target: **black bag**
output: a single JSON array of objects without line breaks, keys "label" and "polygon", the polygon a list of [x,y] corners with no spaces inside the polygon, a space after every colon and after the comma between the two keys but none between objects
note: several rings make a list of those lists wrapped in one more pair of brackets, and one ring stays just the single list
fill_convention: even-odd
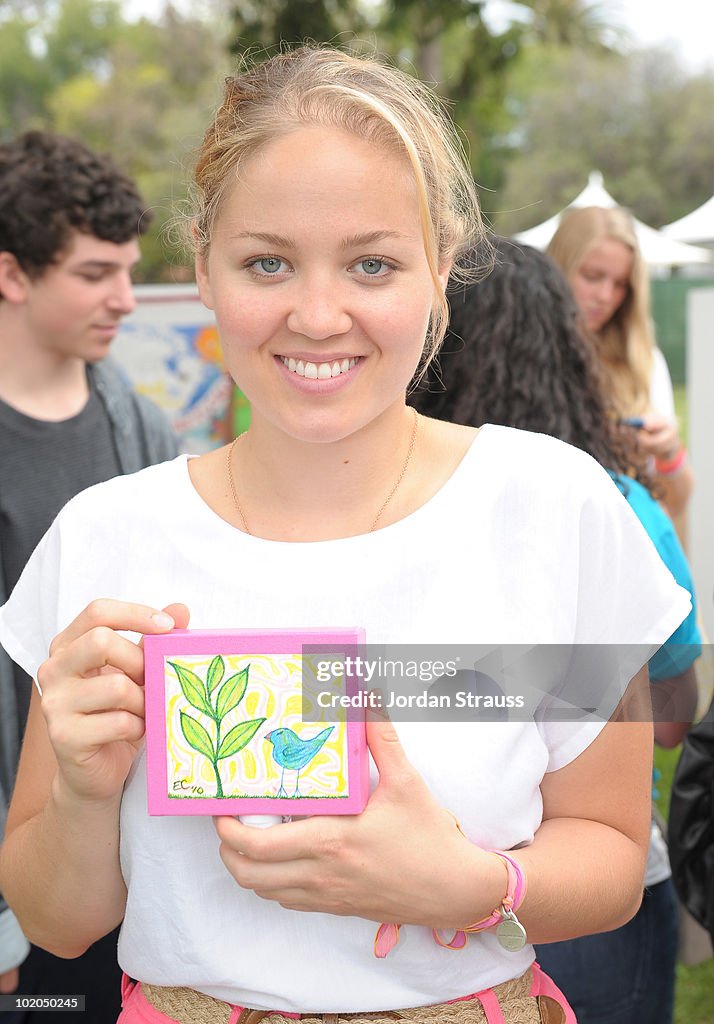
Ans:
[{"label": "black bag", "polygon": [[714,700],[703,719],[690,729],[683,742],[681,754],[675,773],[672,789],[668,831],[669,854],[674,884],[681,901],[696,920],[705,927],[714,939]]}]

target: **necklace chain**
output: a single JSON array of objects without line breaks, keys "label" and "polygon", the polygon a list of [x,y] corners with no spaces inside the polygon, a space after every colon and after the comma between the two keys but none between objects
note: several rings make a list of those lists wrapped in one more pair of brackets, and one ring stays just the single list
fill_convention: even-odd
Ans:
[{"label": "necklace chain", "polygon": [[237,444],[245,437],[247,432],[240,434],[233,440],[228,449],[227,463],[229,483],[234,505],[240,517],[244,532],[252,536],[252,533],[249,527],[241,505],[239,501],[235,485],[232,467],[234,450]]},{"label": "necklace chain", "polygon": [[377,513],[373,521],[369,532],[373,532],[376,528],[378,523],[384,512],[397,492],[400,486],[410,464],[416,441],[419,417],[417,410],[413,407],[413,425],[407,455],[398,477],[389,494]]},{"label": "necklace chain", "polygon": [[[410,464],[415,446],[417,435],[419,418],[417,410],[413,409],[414,414],[412,431],[406,457],[398,477],[390,492],[379,509],[371,525],[369,532],[374,532],[382,516],[399,489]],[[239,516],[244,532],[252,536],[252,532],[248,525],[246,517],[238,497],[233,471],[233,453],[238,443],[246,436],[247,432],[237,436],[228,447],[227,458],[227,470],[230,489],[234,505]]]}]

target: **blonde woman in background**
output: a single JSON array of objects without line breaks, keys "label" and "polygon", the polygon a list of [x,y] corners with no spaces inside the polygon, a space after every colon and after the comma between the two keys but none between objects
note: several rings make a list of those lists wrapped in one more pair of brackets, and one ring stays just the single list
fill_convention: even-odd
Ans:
[{"label": "blonde woman in background", "polygon": [[675,521],[681,537],[683,531],[686,505],[693,486],[693,475],[680,437],[674,406],[672,383],[664,356],[656,344],[651,316],[648,272],[637,239],[632,218],[623,208],[582,207],[569,209],[563,215],[547,252],[567,276],[587,329],[593,336],[608,379],[614,406],[622,418],[635,420],[638,446],[644,457],[650,458],[664,507]]}]

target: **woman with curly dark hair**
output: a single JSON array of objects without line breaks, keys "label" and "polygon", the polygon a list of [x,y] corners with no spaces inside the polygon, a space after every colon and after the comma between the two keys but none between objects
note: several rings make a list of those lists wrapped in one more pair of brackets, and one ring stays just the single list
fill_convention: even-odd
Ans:
[{"label": "woman with curly dark hair", "polygon": [[579,329],[579,314],[565,278],[552,261],[537,250],[502,238],[495,238],[495,268],[485,280],[450,291],[450,326],[440,354],[439,366],[413,396],[412,403],[423,414],[475,427],[487,422],[553,435],[586,451],[607,468],[629,476],[633,472],[632,443],[609,410],[604,396],[598,360]]},{"label": "woman with curly dark hair", "polygon": [[[692,593],[690,570],[672,524],[648,489],[648,476],[633,465],[631,429],[618,422],[607,401],[597,357],[580,330],[579,313],[566,279],[549,257],[532,248],[496,238],[496,266],[486,279],[450,293],[450,326],[441,351],[439,378],[433,374],[411,399],[420,412],[469,425],[500,424],[553,435],[586,451],[610,471],[677,581]],[[672,1024],[678,913],[663,836],[653,821],[643,903],[635,918],[617,930],[537,947],[538,960],[565,992],[581,1024]],[[696,707],[695,661],[701,651],[694,606],[690,615],[649,662],[655,719],[655,741],[670,748],[681,742]]]}]

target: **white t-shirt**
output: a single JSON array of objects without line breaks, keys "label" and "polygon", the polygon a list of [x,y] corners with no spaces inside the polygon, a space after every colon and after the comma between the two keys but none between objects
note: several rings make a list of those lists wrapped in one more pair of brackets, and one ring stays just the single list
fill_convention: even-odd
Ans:
[{"label": "white t-shirt", "polygon": [[655,346],[653,353],[652,371],[650,381],[650,406],[652,411],[660,414],[672,422],[676,419],[673,389],[670,373],[664,356],[661,350]]},{"label": "white t-shirt", "polygon": [[[442,490],[412,515],[379,531],[346,539],[307,543],[270,542],[233,529],[206,505],[191,485],[185,457],[92,488],[69,502],[33,556],[0,617],[0,640],[27,671],[34,675],[52,639],[92,598],[107,596],[161,606],[180,600],[190,606],[194,628],[364,626],[368,643],[432,644],[625,644],[659,646],[689,612],[689,595],[676,585],[630,507],[606,472],[585,454],[550,437],[486,425]],[[129,894],[119,947],[120,964],[129,975],[157,985],[186,985],[236,1004],[293,1011],[343,1012],[430,1004],[486,988],[522,973],[534,957],[530,946],[517,953],[504,952],[491,932],[471,937],[466,950],[457,952],[437,947],[427,927],[405,926],[398,944],[384,961],[373,957],[374,921],[289,911],[239,888],[219,859],[217,837],[210,817],[148,817],[145,764],[139,757],[126,784],[121,817],[121,862]],[[598,736],[600,722],[395,722],[407,754],[440,802],[456,815],[469,838],[487,848],[511,848],[531,842],[542,817],[541,779],[578,756]],[[649,654],[627,669],[633,675]]]}]

